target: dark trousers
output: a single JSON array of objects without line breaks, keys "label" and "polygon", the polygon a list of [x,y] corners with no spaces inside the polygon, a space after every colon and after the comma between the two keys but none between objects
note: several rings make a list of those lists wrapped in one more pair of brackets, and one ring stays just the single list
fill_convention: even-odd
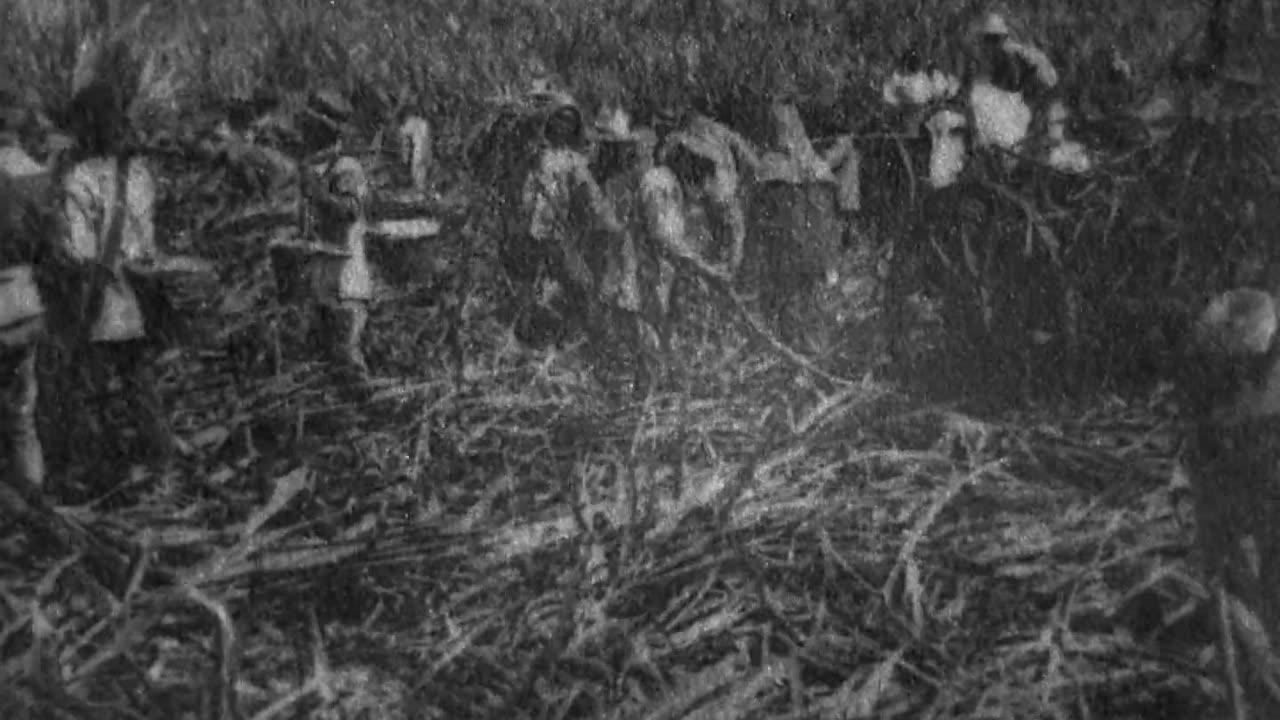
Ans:
[{"label": "dark trousers", "polygon": [[368,374],[368,366],[363,350],[363,337],[369,316],[368,303],[359,299],[318,303],[315,312],[316,323],[311,329],[313,336],[311,340],[318,344],[331,361],[345,369],[358,375]]},{"label": "dark trousers", "polygon": [[[593,290],[585,261],[548,242],[523,234],[507,237],[500,247],[500,262],[513,288],[515,311],[515,330],[517,339],[526,344],[539,347],[562,342],[567,336],[590,327],[596,303],[592,302]],[[545,291],[553,283],[559,288],[553,297],[544,297]],[[571,267],[570,259],[581,260]]]},{"label": "dark trousers", "polygon": [[180,449],[169,420],[168,412],[161,398],[155,366],[157,352],[154,344],[146,339],[116,342],[99,342],[91,344],[89,363],[92,383],[96,394],[105,398],[113,374],[121,378],[123,398],[128,406],[130,419],[134,424],[146,452],[163,459],[169,459]]}]

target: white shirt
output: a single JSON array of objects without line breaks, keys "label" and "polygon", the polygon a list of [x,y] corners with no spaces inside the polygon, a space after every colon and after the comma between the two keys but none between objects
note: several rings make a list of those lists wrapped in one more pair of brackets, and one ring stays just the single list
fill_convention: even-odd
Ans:
[{"label": "white shirt", "polygon": [[125,261],[144,262],[155,258],[157,251],[154,230],[154,210],[157,194],[155,180],[145,163],[137,158],[128,162],[128,176],[125,188],[126,200],[119,255],[110,259],[104,257],[108,232],[116,201],[118,165],[116,158],[94,158],[82,162],[71,169],[63,179],[63,188],[66,196],[64,209],[66,224],[62,240],[66,250],[74,257],[83,261],[107,262],[112,270],[118,270]]}]

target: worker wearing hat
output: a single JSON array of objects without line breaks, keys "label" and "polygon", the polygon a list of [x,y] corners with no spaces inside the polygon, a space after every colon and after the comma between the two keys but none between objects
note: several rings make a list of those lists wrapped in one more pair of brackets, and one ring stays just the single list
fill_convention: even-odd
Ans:
[{"label": "worker wearing hat", "polygon": [[[636,216],[636,194],[639,177],[652,166],[656,136],[651,130],[632,128],[629,114],[621,107],[604,107],[592,127],[592,135],[597,144],[593,173],[621,224],[628,227]],[[606,253],[606,273],[601,290],[622,309],[635,313],[641,311],[641,295],[637,275],[636,239],[629,232],[619,239],[621,246],[617,251]]]},{"label": "worker wearing hat", "polygon": [[532,79],[523,99],[534,114],[540,117],[539,141],[550,147],[565,147],[584,152],[589,139],[583,111],[575,97],[564,88],[554,76],[545,74]]},{"label": "worker wearing hat", "polygon": [[799,97],[798,87],[790,75],[786,75],[774,82],[775,89],[769,104],[767,117],[768,133],[760,156],[761,166],[757,178],[758,182],[781,181],[793,183],[812,181],[834,183],[835,179],[830,166],[815,151],[805,129],[797,104]]},{"label": "worker wearing hat", "polygon": [[538,144],[536,160],[521,187],[518,232],[504,241],[516,245],[506,251],[504,264],[513,265],[517,259],[525,267],[510,267],[522,277],[531,280],[536,298],[525,298],[557,315],[561,324],[555,334],[584,325],[593,309],[592,297],[596,292],[598,280],[588,264],[587,244],[596,231],[620,232],[621,228],[591,173],[587,147],[587,130],[581,109],[570,95],[536,85],[530,94],[532,101],[543,107],[540,137],[532,139]]},{"label": "worker wearing hat", "polygon": [[[36,404],[39,391],[36,370],[38,346],[48,338],[48,327],[74,326],[79,296],[67,286],[74,285],[77,275],[74,261],[53,240],[63,229],[59,206],[62,196],[57,179],[64,168],[63,159],[73,140],[55,131],[38,108],[39,99],[27,94],[0,91],[0,391],[6,398],[0,405],[0,426],[10,442],[9,474],[22,488],[41,489],[45,478],[44,450],[36,428]],[[46,164],[29,155],[23,143],[32,139],[49,153]],[[37,132],[45,138],[32,138]]]},{"label": "worker wearing hat", "polygon": [[993,163],[1006,172],[1012,170],[1028,150],[1029,138],[1043,136],[1044,117],[1058,83],[1058,75],[1048,57],[1039,49],[1014,39],[1004,15],[990,10],[978,16],[970,26],[967,45],[973,55],[964,96],[973,149],[994,148],[1000,151],[994,155],[984,154],[970,159],[983,164]]},{"label": "worker wearing hat", "polygon": [[752,258],[753,284],[759,291],[762,312],[786,342],[802,341],[815,351],[825,344],[828,324],[819,309],[825,290],[835,288],[839,281],[840,249],[843,240],[836,177],[827,161],[814,150],[798,110],[799,90],[789,73],[776,80],[768,110],[769,132],[752,193],[750,208],[752,242],[748,252]]},{"label": "worker wearing hat", "polygon": [[973,31],[978,47],[978,51],[990,65],[987,69],[995,84],[1008,91],[1031,93],[1050,91],[1058,85],[1058,73],[1049,57],[1040,49],[1016,39],[1012,34],[1008,23],[1002,14],[995,12],[985,12],[974,22]]},{"label": "worker wearing hat", "polygon": [[[67,159],[68,170],[62,175],[63,211],[59,248],[78,264],[84,276],[82,310],[91,357],[90,366],[100,387],[109,381],[103,374],[109,369],[119,373],[125,387],[123,392],[150,452],[164,459],[188,451],[184,442],[174,433],[159,392],[155,364],[160,345],[149,325],[137,284],[153,272],[166,272],[163,254],[156,243],[154,214],[158,197],[157,180],[145,160],[129,152],[130,114],[142,89],[137,81],[120,80],[131,76],[103,60],[83,76],[81,85],[74,87],[69,118],[76,142]],[[127,62],[128,50],[101,56]]]}]

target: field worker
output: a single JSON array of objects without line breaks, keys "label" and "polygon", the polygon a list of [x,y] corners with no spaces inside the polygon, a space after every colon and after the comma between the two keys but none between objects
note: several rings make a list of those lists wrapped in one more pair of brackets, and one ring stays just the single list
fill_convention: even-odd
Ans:
[{"label": "field worker", "polygon": [[16,133],[10,133],[7,122],[0,130],[0,392],[4,393],[2,428],[10,447],[9,474],[21,488],[42,489],[45,477],[44,456],[36,425],[36,407],[38,392],[36,369],[37,348],[46,331],[46,311],[43,296],[38,286],[37,263],[48,239],[56,229],[52,213],[39,205],[50,179],[49,173],[19,146]]},{"label": "field worker", "polygon": [[661,244],[662,238],[649,227],[648,219],[654,215],[644,210],[645,197],[641,190],[644,179],[653,168],[657,137],[651,129],[633,127],[628,113],[620,107],[604,107],[594,126],[597,149],[593,171],[613,212],[625,231],[610,242],[602,243],[604,274],[600,289],[603,302],[626,313],[624,332],[638,354],[636,391],[643,390],[652,379],[652,365],[670,352],[671,314],[676,270]]},{"label": "field worker", "polygon": [[1019,151],[1030,132],[1034,114],[1043,115],[1058,87],[1058,74],[1048,56],[1038,48],[1014,39],[1003,15],[987,11],[973,26],[973,47],[976,57],[967,98],[974,117],[974,141],[976,147],[994,146],[1011,151]]},{"label": "field worker", "polygon": [[537,158],[521,189],[520,210],[524,232],[509,238],[503,264],[519,281],[532,285],[538,297],[533,301],[559,316],[558,328],[551,329],[551,334],[586,327],[595,308],[592,298],[597,295],[598,278],[591,271],[586,253],[589,243],[601,233],[621,234],[622,229],[591,173],[586,144],[587,132],[581,109],[573,99],[565,94],[537,89],[533,97],[541,124]]},{"label": "field worker", "polygon": [[727,256],[716,269],[716,274],[727,281],[735,278],[744,258],[746,231],[742,177],[745,172],[753,177],[760,163],[757,153],[743,137],[726,126],[696,111],[678,128],[665,137],[658,152],[658,162],[674,171],[688,195],[690,203],[701,203],[706,213],[712,240],[712,252],[719,257]]},{"label": "field worker", "polygon": [[566,93],[549,90],[542,82],[534,82],[515,110],[520,116],[509,121],[508,142],[516,142],[524,147],[506,147],[507,163],[515,162],[524,172],[508,179],[512,182],[506,191],[515,197],[502,199],[514,203],[515,207],[507,208],[507,213],[514,221],[503,236],[500,255],[504,268],[514,284],[527,291],[537,286],[549,255],[542,243],[533,241],[531,228],[535,221],[527,194],[532,177],[540,172],[549,152],[571,157],[586,148],[585,128],[581,109],[576,101]]},{"label": "field worker", "polygon": [[359,161],[349,156],[341,156],[321,168],[318,173],[308,174],[301,264],[291,270],[288,264],[279,261],[278,271],[285,275],[301,272],[306,286],[300,290],[306,302],[313,304],[317,324],[310,329],[312,335],[342,371],[361,381],[368,379],[369,370],[363,351],[363,337],[373,296],[373,281],[366,247],[368,228],[366,213],[371,191],[365,170]]},{"label": "field worker", "polygon": [[305,105],[297,117],[297,124],[304,146],[309,152],[316,153],[335,148],[340,145],[347,130],[354,111],[349,99],[341,92],[331,88],[324,88],[309,93]]},{"label": "field worker", "polygon": [[407,169],[410,185],[413,191],[421,196],[425,197],[429,190],[429,176],[433,154],[433,136],[430,124],[419,115],[409,115],[400,124],[396,133],[396,147],[401,167]]},{"label": "field worker", "polygon": [[762,312],[787,342],[802,340],[812,352],[826,344],[825,319],[818,316],[824,291],[834,291],[838,284],[843,229],[840,222],[837,179],[828,162],[815,152],[796,107],[797,89],[788,77],[778,82],[768,112],[769,133],[751,197],[752,254],[756,256],[756,281],[761,293]]},{"label": "field worker", "polygon": [[125,151],[124,144],[129,122],[120,109],[129,104],[111,102],[113,90],[102,87],[116,81],[106,76],[77,92],[72,101],[72,117],[77,119],[76,147],[71,150],[69,168],[60,181],[65,200],[61,248],[82,267],[84,283],[81,307],[82,320],[87,324],[91,368],[99,374],[98,382],[107,382],[100,374],[111,367],[122,375],[125,397],[139,426],[141,438],[158,455],[166,459],[187,449],[174,434],[161,401],[154,368],[158,348],[148,333],[143,308],[131,279],[134,273],[147,273],[161,257],[155,238],[154,212],[157,199],[156,179],[144,160]]},{"label": "field worker", "polygon": [[[471,205],[477,212],[473,219],[494,226],[488,234],[496,239],[497,258],[512,291],[513,331],[517,340],[525,345],[544,346],[559,339],[561,325],[550,308],[539,301],[547,284],[546,255],[540,243],[534,243],[530,236],[530,221],[524,199],[525,185],[541,161],[549,116],[563,115],[554,125],[576,126],[577,134],[582,135],[581,111],[570,96],[552,90],[549,83],[535,80],[524,92],[513,97],[504,92],[493,98],[489,115],[465,140],[464,154],[477,198]],[[570,145],[586,147],[584,136],[571,141]],[[553,135],[564,132],[553,128]]]}]

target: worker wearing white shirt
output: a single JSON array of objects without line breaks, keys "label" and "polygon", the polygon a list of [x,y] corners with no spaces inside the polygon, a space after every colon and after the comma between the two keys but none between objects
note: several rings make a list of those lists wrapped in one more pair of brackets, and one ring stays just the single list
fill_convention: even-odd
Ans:
[{"label": "worker wearing white shirt", "polygon": [[968,101],[973,114],[974,145],[979,148],[993,146],[1007,151],[1020,152],[1031,129],[1033,118],[1037,111],[1044,111],[1058,84],[1058,74],[1051,61],[1043,51],[1013,38],[1003,15],[986,12],[974,26],[977,63],[968,92]]}]

